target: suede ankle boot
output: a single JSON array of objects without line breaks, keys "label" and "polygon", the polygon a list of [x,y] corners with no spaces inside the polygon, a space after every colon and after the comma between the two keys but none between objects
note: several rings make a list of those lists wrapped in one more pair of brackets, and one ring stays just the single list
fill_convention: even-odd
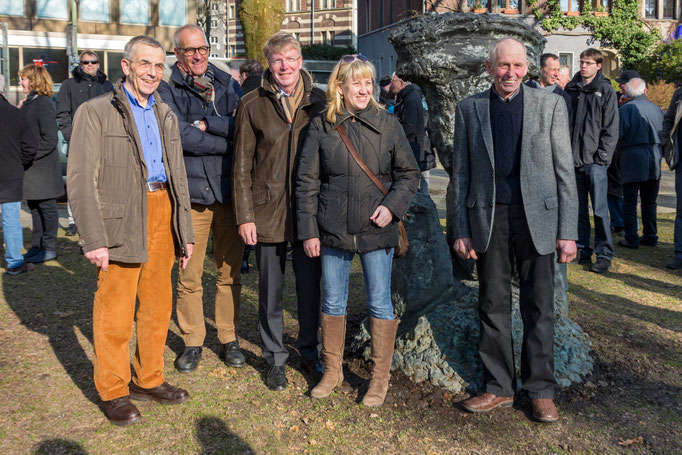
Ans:
[{"label": "suede ankle boot", "polygon": [[312,389],[311,394],[312,398],[323,398],[329,396],[335,388],[343,382],[342,362],[345,343],[346,321],[345,316],[332,316],[322,313],[321,318],[322,341],[323,347],[322,351],[324,366],[324,374],[317,386]]},{"label": "suede ankle boot", "polygon": [[371,351],[373,365],[372,376],[368,390],[363,399],[362,403],[367,406],[380,406],[384,401],[388,388],[390,376],[390,371],[394,349],[397,326],[401,320],[390,320],[378,319],[370,317]]}]

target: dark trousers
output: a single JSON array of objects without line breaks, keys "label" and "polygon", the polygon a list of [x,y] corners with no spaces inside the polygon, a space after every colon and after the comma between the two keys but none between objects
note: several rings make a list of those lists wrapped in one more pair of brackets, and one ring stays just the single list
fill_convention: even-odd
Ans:
[{"label": "dark trousers", "polygon": [[610,226],[607,198],[608,181],[607,176],[607,167],[599,164],[589,164],[576,169],[576,179],[579,205],[578,238],[577,246],[582,257],[591,257],[593,251],[590,245],[590,234],[591,230],[589,214],[588,197],[592,205],[594,218],[595,230],[594,251],[597,257],[601,257],[612,260],[614,254],[614,250]]},{"label": "dark trousers", "polygon": [[45,250],[56,251],[56,242],[59,220],[57,208],[57,201],[54,199],[34,200],[27,200],[28,207],[31,211],[32,219],[32,247]]},{"label": "dark trousers", "polygon": [[524,328],[521,361],[521,377],[523,388],[527,390],[531,399],[544,398],[553,398],[555,385],[553,351],[554,329],[554,254],[540,255],[533,246],[522,205],[496,205],[490,243],[486,252],[478,254],[480,335],[479,340],[479,352],[483,367],[485,390],[497,396],[512,397],[516,388],[516,377],[511,329],[511,288],[512,270],[515,265],[520,277],[520,310]]},{"label": "dark trousers", "polygon": [[[283,301],[282,297],[287,250],[287,242],[273,244],[267,243],[256,243],[256,260],[259,271],[259,328],[264,358],[271,367],[284,365],[289,355],[283,340],[284,323],[283,318]],[[319,258],[309,258],[304,252],[302,242],[294,242],[292,246],[292,262],[296,284],[299,330],[298,340],[296,346],[302,356],[311,360],[317,359],[318,330],[320,305],[320,288],[321,268]]]},{"label": "dark trousers", "polygon": [[682,259],[682,164],[678,164],[675,170],[675,180],[676,202],[676,214],[674,226],[674,244],[675,258]]},{"label": "dark trousers", "polygon": [[646,243],[653,244],[657,243],[658,238],[657,233],[657,224],[656,220],[657,200],[660,181],[657,179],[653,179],[642,182],[636,182],[623,184],[624,202],[623,210],[625,238],[629,244],[640,245],[640,239],[637,232],[637,205],[638,193],[641,200],[641,207],[643,231],[642,240]]}]

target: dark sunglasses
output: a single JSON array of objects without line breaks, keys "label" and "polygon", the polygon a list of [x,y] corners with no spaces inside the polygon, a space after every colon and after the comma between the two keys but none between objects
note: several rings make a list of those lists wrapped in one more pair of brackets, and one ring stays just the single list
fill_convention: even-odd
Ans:
[{"label": "dark sunglasses", "polygon": [[356,54],[358,55],[345,55],[340,59],[344,62],[347,63],[351,63],[355,61],[355,60],[359,60],[364,62],[369,61],[367,57],[361,54]]},{"label": "dark sunglasses", "polygon": [[95,65],[99,63],[98,60],[93,60],[91,61],[81,61],[82,66],[83,65],[87,65],[90,64]]}]

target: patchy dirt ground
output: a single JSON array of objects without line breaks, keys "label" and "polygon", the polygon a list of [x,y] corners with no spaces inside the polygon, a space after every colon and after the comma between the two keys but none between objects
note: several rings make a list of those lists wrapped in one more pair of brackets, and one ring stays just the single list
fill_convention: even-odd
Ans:
[{"label": "patchy dirt ground", "polygon": [[[399,373],[394,374],[385,406],[372,410],[358,404],[368,384],[369,364],[346,355],[344,385],[328,399],[312,400],[308,394],[314,382],[301,372],[294,344],[297,328],[294,290],[289,275],[285,297],[286,341],[290,349],[288,376],[291,386],[283,392],[270,392],[263,383],[265,367],[258,348],[256,273],[244,275],[241,318],[238,331],[248,364],[242,369],[226,368],[219,359],[212,305],[205,304],[208,331],[203,360],[197,373],[179,374],[171,364],[184,346],[172,321],[165,354],[167,380],[190,390],[191,400],[179,406],[160,406],[153,403],[139,403],[144,421],[131,427],[116,428],[104,419],[92,380],[91,305],[96,273],[79,254],[77,245],[68,238],[59,238],[59,259],[39,266],[34,273],[12,278],[0,277],[0,404],[0,453],[83,454],[174,453],[231,454],[284,454],[295,453],[350,454],[646,453],[682,454],[682,275],[662,268],[672,254],[672,215],[666,215],[660,220],[661,242],[658,247],[633,251],[618,249],[613,272],[601,277],[574,265],[569,268],[571,316],[592,338],[596,368],[586,382],[558,392],[557,401],[562,420],[551,426],[531,421],[527,399],[520,395],[514,407],[483,416],[464,413],[457,404],[467,396],[454,396],[427,384],[416,384]],[[348,336],[352,335],[364,313],[362,274],[357,263],[352,268]],[[216,266],[208,260],[204,280],[207,302],[212,302]]]}]

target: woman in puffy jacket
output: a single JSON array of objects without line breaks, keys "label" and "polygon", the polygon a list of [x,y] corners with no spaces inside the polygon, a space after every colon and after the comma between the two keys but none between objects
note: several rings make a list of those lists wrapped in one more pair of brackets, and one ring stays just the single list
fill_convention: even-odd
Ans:
[{"label": "woman in puffy jacket", "polygon": [[[386,111],[373,97],[375,68],[363,55],[346,55],[336,65],[329,79],[327,93],[327,110],[311,122],[298,162],[296,188],[298,239],[303,240],[305,253],[311,257],[321,256],[323,300],[321,324],[325,373],[319,384],[312,390],[311,395],[316,398],[327,397],[343,380],[342,363],[345,335],[345,319],[350,267],[355,252],[360,256],[368,299],[373,367],[371,383],[362,403],[369,406],[381,406],[387,392],[398,320],[394,319],[393,307],[390,294],[393,252],[399,241],[398,225],[418,187],[420,173],[411,148],[397,119]],[[338,125],[342,126],[363,161],[388,191],[386,197],[355,161],[341,138]]]},{"label": "woman in puffy jacket", "polygon": [[31,212],[33,229],[32,246],[24,256],[25,261],[32,263],[39,263],[57,258],[56,243],[59,220],[57,206],[57,198],[65,194],[57,148],[58,134],[55,105],[51,98],[53,94],[53,82],[47,70],[41,66],[30,64],[19,70],[19,82],[27,96],[20,106],[33,128],[33,132],[39,144],[32,166],[25,171],[24,178],[23,195]]}]

